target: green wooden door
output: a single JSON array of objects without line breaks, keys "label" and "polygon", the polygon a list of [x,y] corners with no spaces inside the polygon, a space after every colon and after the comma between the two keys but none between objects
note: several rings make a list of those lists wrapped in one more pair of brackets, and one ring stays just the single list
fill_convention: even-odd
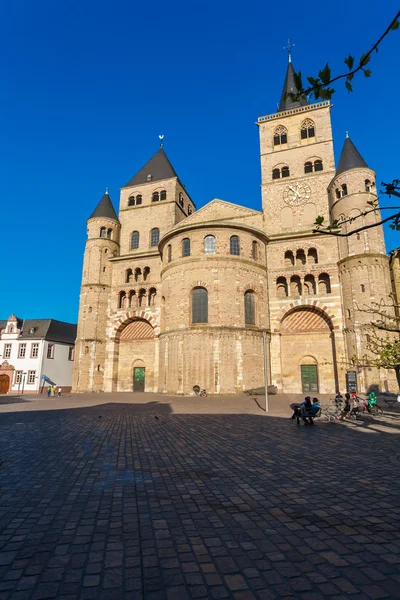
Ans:
[{"label": "green wooden door", "polygon": [[143,367],[135,367],[134,370],[134,375],[133,390],[136,392],[143,392],[145,389],[145,368]]},{"label": "green wooden door", "polygon": [[318,374],[316,365],[301,365],[301,369],[302,389],[303,393],[318,393]]}]

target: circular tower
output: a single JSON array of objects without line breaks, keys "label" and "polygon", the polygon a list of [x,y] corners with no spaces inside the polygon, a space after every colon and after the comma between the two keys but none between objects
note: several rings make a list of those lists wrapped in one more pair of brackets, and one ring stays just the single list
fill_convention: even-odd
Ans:
[{"label": "circular tower", "polygon": [[[331,222],[347,220],[341,227],[341,233],[352,234],[338,238],[339,258],[339,276],[341,282],[347,352],[347,360],[351,362],[352,358],[356,356],[360,362],[368,353],[367,348],[370,325],[373,320],[372,310],[379,302],[388,307],[392,304],[389,259],[386,253],[382,226],[375,224],[380,222],[381,218],[376,191],[375,172],[369,168],[347,134],[336,173],[328,188],[331,218]],[[359,386],[366,391],[372,386],[379,385],[381,374],[374,369],[359,368]],[[369,229],[357,230],[372,225]]]},{"label": "circular tower", "polygon": [[103,391],[103,386],[106,339],[106,330],[109,306],[112,277],[112,272],[109,259],[119,254],[119,248],[120,224],[107,190],[87,222],[87,239],[84,255],[82,279],[80,298],[73,384],[73,392],[90,391]]},{"label": "circular tower", "polygon": [[268,328],[267,286],[265,260],[267,239],[263,232],[250,226],[225,222],[210,221],[206,223],[188,223],[175,228],[162,239],[159,246],[162,254],[162,282],[159,391],[165,393],[191,394],[195,384],[213,394],[233,394],[251,388],[263,386],[263,331]]}]

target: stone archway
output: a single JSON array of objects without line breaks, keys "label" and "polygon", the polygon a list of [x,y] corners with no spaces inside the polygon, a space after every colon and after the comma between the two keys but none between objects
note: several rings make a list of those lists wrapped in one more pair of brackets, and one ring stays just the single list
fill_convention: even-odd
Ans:
[{"label": "stone archway", "polygon": [[282,316],[280,327],[282,381],[283,393],[334,393],[338,388],[338,383],[334,329],[331,318],[324,310],[316,306],[305,305],[293,307]]},{"label": "stone archway", "polygon": [[0,366],[0,394],[6,394],[10,392],[13,379],[14,371],[15,370],[14,366],[10,365],[6,359]]},{"label": "stone archway", "polygon": [[[155,329],[149,319],[139,316],[132,315],[117,324],[114,331],[112,362],[113,367],[112,390],[129,392],[136,391],[154,391],[158,378],[157,360],[158,340],[155,333]],[[137,382],[140,374],[143,390],[137,388]],[[135,386],[135,368],[137,369]]]}]

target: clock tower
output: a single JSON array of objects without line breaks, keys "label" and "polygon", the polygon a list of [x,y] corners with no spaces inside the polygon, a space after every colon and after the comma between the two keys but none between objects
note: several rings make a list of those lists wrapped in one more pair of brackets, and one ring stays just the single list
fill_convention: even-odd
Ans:
[{"label": "clock tower", "polygon": [[329,101],[322,101],[311,105],[305,97],[301,98],[297,101],[293,101],[288,94],[298,92],[294,80],[294,71],[290,56],[281,99],[276,113],[258,118],[257,124],[259,128],[262,181],[262,201],[266,234],[275,235],[303,233],[311,230],[317,215],[325,216],[325,222],[329,222],[329,210],[327,188],[335,173],[332,135],[330,113],[331,106]]}]

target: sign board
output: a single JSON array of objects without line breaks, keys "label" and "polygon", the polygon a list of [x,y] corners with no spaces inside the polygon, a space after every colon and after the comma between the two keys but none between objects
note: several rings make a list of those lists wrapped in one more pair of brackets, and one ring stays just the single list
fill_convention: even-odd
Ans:
[{"label": "sign board", "polygon": [[357,393],[357,375],[356,371],[348,371],[346,374],[346,388],[348,393]]}]

